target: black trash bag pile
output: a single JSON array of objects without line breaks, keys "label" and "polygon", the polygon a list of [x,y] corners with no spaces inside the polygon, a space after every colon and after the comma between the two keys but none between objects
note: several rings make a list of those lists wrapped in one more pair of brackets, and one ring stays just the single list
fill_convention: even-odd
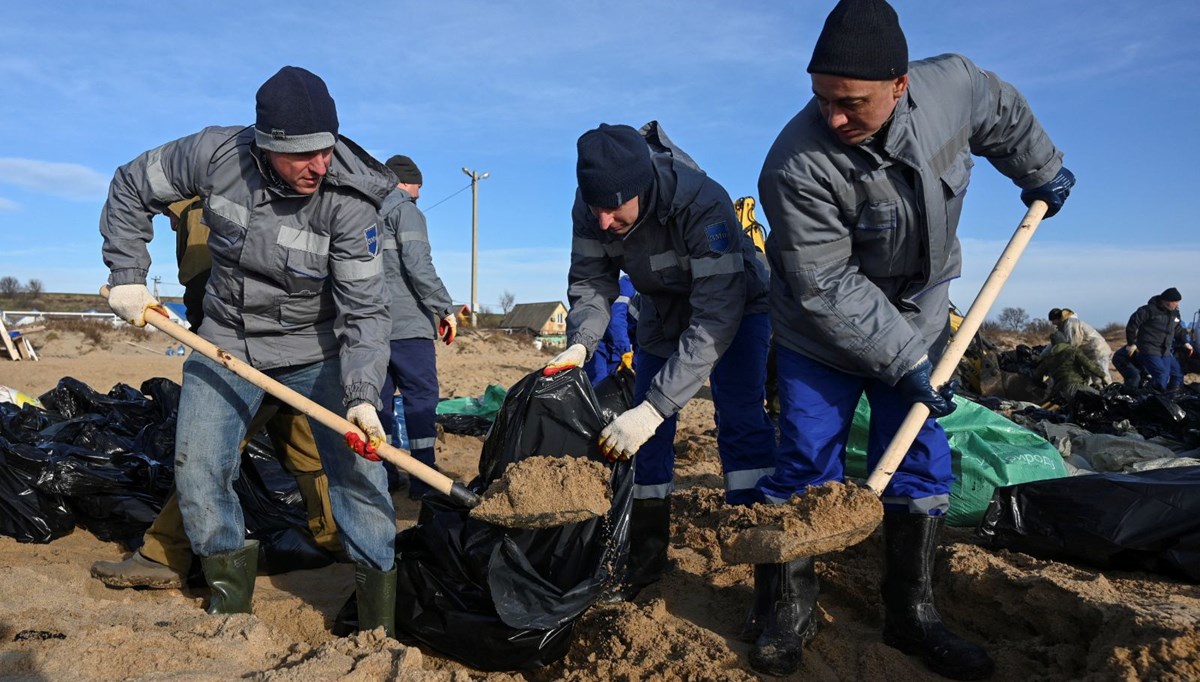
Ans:
[{"label": "black trash bag pile", "polygon": [[[422,522],[397,537],[397,574],[396,635],[402,642],[422,644],[477,669],[488,671],[531,669],[551,663],[566,654],[575,621],[623,571],[628,549],[628,517],[632,499],[633,470],[628,461],[612,466],[613,507],[607,517],[541,530],[507,529],[469,518],[468,511],[436,496],[426,497]],[[509,392],[482,449],[478,475],[468,486],[479,494],[511,464],[533,455],[588,457],[603,462],[596,441],[605,420],[628,408],[632,392],[616,378],[593,391],[584,372],[577,368],[546,378],[536,371],[522,379]],[[357,626],[353,603],[346,604],[334,633],[347,633]]]},{"label": "black trash bag pile", "polygon": [[486,435],[492,424],[492,420],[484,416],[471,414],[438,414],[435,421],[441,426],[444,432],[459,435],[476,436],[481,437]]},{"label": "black trash bag pile", "polygon": [[1073,423],[1093,433],[1122,434],[1126,432],[1123,422],[1127,421],[1145,438],[1165,437],[1180,443],[1187,449],[1200,447],[1200,385],[1194,384],[1184,386],[1178,390],[1166,393],[1151,389],[1140,389],[1113,382],[1098,392],[1080,391],[1069,403],[1058,411],[1039,408],[1027,408],[1014,413],[1035,420],[1045,420],[1054,423]]},{"label": "black trash bag pile", "polygon": [[[105,395],[68,376],[39,398],[44,408],[0,402],[0,533],[23,542],[46,543],[70,533],[77,524],[104,540],[115,541],[132,550],[140,547],[146,531],[174,489],[174,435],[180,392],[179,384],[164,378],[149,379],[138,389],[119,383]],[[234,487],[242,503],[248,537],[262,541],[263,564],[271,573],[330,564],[335,558],[315,545],[307,528],[307,515],[294,478],[279,465],[269,440],[259,434],[242,457],[241,475]]]},{"label": "black trash bag pile", "polygon": [[997,488],[978,531],[989,547],[1014,550],[1053,561],[1080,561],[1100,568],[1153,571],[1200,583],[1200,466],[1157,469],[1136,473],[1107,473],[1047,480]]}]

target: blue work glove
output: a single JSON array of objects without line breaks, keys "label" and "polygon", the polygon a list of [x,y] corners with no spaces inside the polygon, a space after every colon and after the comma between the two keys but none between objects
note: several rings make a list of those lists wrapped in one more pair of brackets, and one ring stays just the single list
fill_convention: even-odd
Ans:
[{"label": "blue work glove", "polygon": [[902,396],[906,401],[914,404],[919,402],[924,403],[929,407],[931,417],[938,418],[946,416],[953,412],[956,408],[953,398],[957,385],[956,381],[947,382],[941,389],[935,391],[931,384],[931,378],[932,366],[927,357],[923,356],[920,361],[902,377],[896,385]]},{"label": "blue work glove", "polygon": [[1064,166],[1052,180],[1045,184],[1036,188],[1023,190],[1020,197],[1024,204],[1028,207],[1036,200],[1041,200],[1047,203],[1048,209],[1045,214],[1046,218],[1052,217],[1059,212],[1069,195],[1071,189],[1075,183],[1075,176]]}]

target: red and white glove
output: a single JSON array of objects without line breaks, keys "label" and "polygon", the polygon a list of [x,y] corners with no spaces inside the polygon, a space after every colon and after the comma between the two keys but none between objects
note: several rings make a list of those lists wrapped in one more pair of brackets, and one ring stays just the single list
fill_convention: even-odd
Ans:
[{"label": "red and white glove", "polygon": [[353,431],[348,431],[344,436],[347,446],[357,454],[371,461],[382,461],[376,453],[376,449],[386,438],[378,413],[372,404],[364,402],[349,407],[345,418],[363,431],[367,437],[365,441],[359,434]]},{"label": "red and white glove", "polygon": [[643,402],[637,406],[623,413],[604,428],[601,432],[599,442],[602,454],[610,461],[628,459],[634,455],[646,441],[650,439],[665,419],[649,402]]},{"label": "red and white glove", "polygon": [[564,351],[556,356],[547,364],[543,370],[543,376],[551,376],[571,368],[580,366],[585,362],[587,353],[585,345],[580,344],[573,344]]},{"label": "red and white glove", "polygon": [[457,317],[452,313],[442,318],[439,324],[438,333],[439,337],[446,345],[450,345],[453,341],[456,335],[457,325]]}]

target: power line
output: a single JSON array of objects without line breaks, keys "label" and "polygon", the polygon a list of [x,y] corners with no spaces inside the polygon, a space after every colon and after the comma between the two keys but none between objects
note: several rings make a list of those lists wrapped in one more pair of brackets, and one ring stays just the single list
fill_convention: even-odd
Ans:
[{"label": "power line", "polygon": [[458,194],[468,189],[473,185],[470,183],[459,190],[430,206],[422,208],[423,212],[427,213],[434,208],[444,203]]}]

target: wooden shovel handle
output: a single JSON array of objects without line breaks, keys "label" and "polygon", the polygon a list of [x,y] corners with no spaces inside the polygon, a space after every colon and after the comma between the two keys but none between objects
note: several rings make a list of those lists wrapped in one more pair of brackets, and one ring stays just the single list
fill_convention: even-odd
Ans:
[{"label": "wooden shovel handle", "polygon": [[[355,433],[366,442],[366,434],[353,423],[265,374],[220,348],[170,320],[165,310],[160,307],[153,307],[146,310],[146,322],[173,338],[223,366],[230,371],[311,418],[340,434]],[[471,508],[478,504],[480,498],[464,486],[411,456],[410,452],[384,442],[377,447],[376,453],[384,459],[459,503]],[[99,293],[107,299],[110,288],[103,286]]]},{"label": "wooden shovel handle", "polygon": [[[984,321],[991,307],[1047,211],[1048,205],[1040,200],[1034,200],[975,299],[968,312],[931,374],[931,386],[940,387],[950,379],[971,341]],[[867,480],[867,486],[880,496],[889,483],[929,415],[928,405],[918,402],[913,405],[876,466]]]}]

